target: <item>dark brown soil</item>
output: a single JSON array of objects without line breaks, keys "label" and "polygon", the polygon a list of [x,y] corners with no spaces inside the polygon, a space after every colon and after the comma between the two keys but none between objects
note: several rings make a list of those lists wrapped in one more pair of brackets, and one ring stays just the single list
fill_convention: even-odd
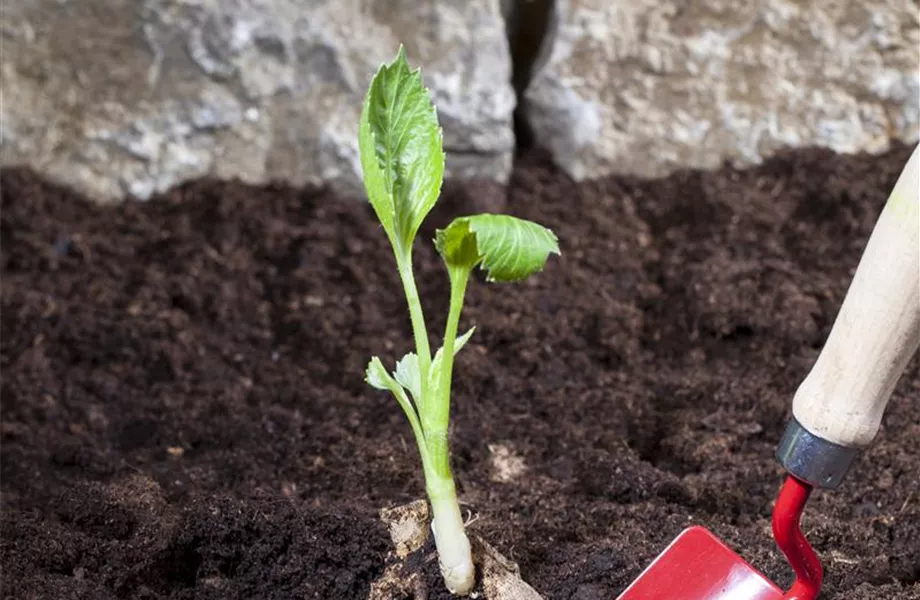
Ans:
[{"label": "dark brown soil", "polygon": [[[208,182],[189,184],[146,204],[99,208],[22,170],[7,170],[2,177],[2,597],[20,599],[361,599],[384,567],[390,540],[375,511],[420,497],[424,489],[409,427],[393,399],[364,385],[362,368],[374,352],[391,362],[409,348],[410,330],[391,255],[367,205],[321,191]],[[869,233],[909,151],[901,146],[881,157],[841,157],[825,151],[790,152],[755,170],[680,174],[658,182],[619,178],[577,186],[537,156],[522,158],[509,188],[507,211],[553,227],[565,253],[529,282],[509,287],[472,283],[463,321],[479,328],[457,363],[452,451],[462,499],[477,518],[470,528],[520,564],[524,578],[551,599],[611,600],[684,526],[703,523],[782,586],[792,578],[769,533],[770,510],[783,475],[773,456],[795,389],[818,355]],[[877,440],[838,491],[815,494],[803,524],[826,564],[826,599],[920,599],[920,360],[914,360],[897,389]],[[418,277],[434,331],[441,329],[446,277],[431,248],[429,227],[417,252]],[[501,189],[451,186],[430,224],[443,225],[453,215],[501,202]],[[506,482],[492,481],[493,450],[500,444],[525,461],[526,474]]]}]

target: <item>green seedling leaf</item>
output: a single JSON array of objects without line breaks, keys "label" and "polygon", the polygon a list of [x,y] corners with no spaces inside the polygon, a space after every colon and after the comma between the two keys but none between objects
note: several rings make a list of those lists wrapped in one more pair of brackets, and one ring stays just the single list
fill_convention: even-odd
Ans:
[{"label": "green seedling leaf", "polygon": [[379,358],[375,356],[370,361],[366,370],[366,380],[368,384],[377,389],[390,391],[396,399],[410,423],[423,458],[427,460],[427,451],[424,445],[425,436],[417,414],[405,392],[398,382],[391,376]]},{"label": "green seedling leaf", "polygon": [[369,363],[366,372],[366,380],[368,384],[377,389],[391,391],[411,421],[417,417],[416,412],[406,396],[404,391],[398,382],[387,370],[378,357],[374,356]]},{"label": "green seedling leaf", "polygon": [[366,376],[365,380],[368,384],[377,389],[386,391],[391,389],[391,384],[392,378],[378,357],[374,356],[369,362],[366,371]]},{"label": "green seedling leaf", "polygon": [[[469,340],[475,331],[475,327],[471,327],[468,331],[456,339],[453,353],[455,357],[459,351],[460,351]],[[440,365],[440,360],[442,359],[443,351],[443,347],[438,349],[432,363],[433,367],[436,364]]]},{"label": "green seedling leaf", "polygon": [[552,231],[536,223],[506,215],[482,214],[455,219],[446,229],[436,231],[435,247],[449,266],[471,269],[478,263],[487,272],[487,281],[498,282],[519,281],[543,269],[550,253],[559,254],[558,240]]},{"label": "green seedling leaf", "polygon": [[442,147],[442,134],[434,107],[422,82],[420,70],[411,71],[402,45],[394,61],[380,68],[373,79],[363,105],[359,129],[359,149],[366,190],[373,208],[394,245],[398,244],[402,251],[408,251],[423,220],[437,200],[442,184],[445,157]]}]

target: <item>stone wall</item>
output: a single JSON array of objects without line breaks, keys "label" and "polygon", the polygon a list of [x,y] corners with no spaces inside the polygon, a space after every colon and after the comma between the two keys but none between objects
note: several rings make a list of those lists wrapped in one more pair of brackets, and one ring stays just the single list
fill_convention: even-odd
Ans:
[{"label": "stone wall", "polygon": [[426,84],[431,88],[445,132],[449,176],[505,179],[510,169],[514,145],[511,120],[515,104],[507,39],[498,0],[80,0],[5,0],[2,33],[2,164],[27,164],[101,199],[118,199],[127,195],[142,198],[198,176],[238,177],[255,183],[277,178],[297,183],[324,181],[347,192],[361,192],[356,133],[362,100],[374,71],[404,43],[412,64],[422,65]]},{"label": "stone wall", "polygon": [[726,162],[742,165],[754,164],[781,148],[817,145],[843,152],[883,151],[893,138],[916,142],[920,125],[920,9],[912,0],[680,0],[556,0],[550,54],[525,91],[525,111],[537,143],[550,149],[557,163],[578,180],[616,172],[658,177],[680,167],[716,168]]},{"label": "stone wall", "polygon": [[2,92],[2,165],[25,164],[103,201],[134,197],[143,199],[186,180],[206,175],[257,182],[279,179],[299,184],[324,181],[347,193],[362,193],[355,136],[362,98],[374,70],[404,43],[412,64],[421,65],[444,127],[449,177],[507,180],[515,145],[514,110],[529,139],[551,150],[557,163],[578,180],[617,172],[656,176],[684,166],[715,167],[726,161],[753,164],[784,146],[823,145],[845,152],[883,150],[893,138],[916,142],[920,125],[920,33],[917,4],[909,0],[822,1],[818,0],[463,0],[4,0],[0,65]]}]

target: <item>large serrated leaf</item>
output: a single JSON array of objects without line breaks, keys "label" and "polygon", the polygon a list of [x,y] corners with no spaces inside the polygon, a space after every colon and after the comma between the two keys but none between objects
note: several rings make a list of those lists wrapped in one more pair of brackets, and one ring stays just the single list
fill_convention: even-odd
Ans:
[{"label": "large serrated leaf", "polygon": [[481,214],[455,219],[446,229],[437,231],[435,245],[447,264],[451,266],[470,268],[478,264],[486,271],[488,281],[504,282],[521,280],[543,268],[550,253],[559,254],[558,240],[552,231],[536,223],[506,215]]},{"label": "large serrated leaf", "polygon": [[397,56],[390,64],[382,66],[374,77],[364,101],[359,129],[359,150],[365,185],[371,204],[390,238],[408,250],[423,220],[437,200],[442,185],[444,162],[441,131],[434,106],[422,82],[420,70],[410,70],[404,49],[401,45]]}]

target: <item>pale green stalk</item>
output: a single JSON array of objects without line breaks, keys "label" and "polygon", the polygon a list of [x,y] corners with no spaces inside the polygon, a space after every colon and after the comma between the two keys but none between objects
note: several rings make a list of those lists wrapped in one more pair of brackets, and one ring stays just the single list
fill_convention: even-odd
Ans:
[{"label": "pale green stalk", "polygon": [[451,383],[455,341],[470,269],[448,267],[451,284],[450,304],[443,342],[439,389],[431,390],[436,396],[434,403],[428,409],[430,428],[426,432],[426,442],[433,470],[433,477],[426,477],[426,486],[434,517],[432,526],[439,555],[439,563],[446,582],[453,592],[466,593],[475,580],[474,568],[470,556],[470,546],[456,493],[456,489],[449,463],[448,434]]},{"label": "pale green stalk", "polygon": [[431,408],[428,425],[432,434],[439,437],[443,433],[444,446],[442,454],[441,448],[429,448],[437,470],[450,478],[450,473],[447,448],[447,433],[449,422],[451,384],[454,359],[456,337],[470,270],[463,267],[448,267],[451,287],[448,316],[444,334],[440,378],[440,389],[430,391],[437,396]]},{"label": "pale green stalk", "polygon": [[[428,393],[428,375],[430,371],[431,355],[427,330],[422,307],[417,289],[412,267],[411,249],[405,253],[405,258],[397,258],[399,275],[403,285],[410,313],[410,317],[419,364],[421,396],[415,400],[420,405],[415,408],[424,416],[424,411],[423,407]],[[403,254],[397,251],[396,255],[399,257]]]}]

